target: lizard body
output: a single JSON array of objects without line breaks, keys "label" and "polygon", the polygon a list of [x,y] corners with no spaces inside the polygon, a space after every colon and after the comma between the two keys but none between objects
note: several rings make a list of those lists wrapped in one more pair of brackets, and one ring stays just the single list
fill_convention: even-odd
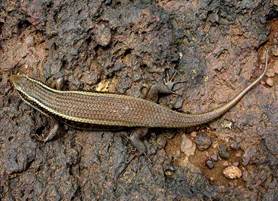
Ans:
[{"label": "lizard body", "polygon": [[153,127],[180,128],[195,126],[210,122],[222,115],[235,105],[246,93],[262,79],[266,72],[267,68],[267,61],[266,63],[264,72],[253,82],[227,103],[211,111],[199,114],[187,114],[174,111],[168,108],[147,100],[124,95],[78,91],[63,91],[52,89],[41,82],[23,75],[12,75],[10,79],[16,89],[19,93],[22,99],[30,105],[42,112],[45,111],[53,114],[63,119],[75,122],[92,124],[96,125],[130,127],[142,127],[149,128]]}]

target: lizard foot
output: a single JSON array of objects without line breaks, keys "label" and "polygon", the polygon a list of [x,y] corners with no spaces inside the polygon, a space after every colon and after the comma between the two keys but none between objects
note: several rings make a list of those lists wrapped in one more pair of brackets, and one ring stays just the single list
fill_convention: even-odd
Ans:
[{"label": "lizard foot", "polygon": [[163,80],[164,85],[167,86],[167,87],[171,92],[172,93],[176,94],[175,90],[176,91],[180,89],[181,88],[175,89],[174,90],[174,86],[177,84],[185,83],[187,81],[185,80],[179,81],[175,81],[176,76],[177,74],[177,70],[172,70],[174,71],[170,74],[169,70],[165,72],[165,78]]},{"label": "lizard foot", "polygon": [[174,88],[176,84],[178,84],[186,82],[185,80],[183,81],[174,81],[177,74],[177,71],[175,71],[170,75],[169,71],[166,71],[163,79],[163,83],[159,83],[152,86],[150,88],[148,92],[145,97],[145,99],[150,100],[154,102],[157,102],[158,100],[159,94],[174,94],[181,95],[177,93],[175,91],[179,90],[181,88],[175,89]]}]

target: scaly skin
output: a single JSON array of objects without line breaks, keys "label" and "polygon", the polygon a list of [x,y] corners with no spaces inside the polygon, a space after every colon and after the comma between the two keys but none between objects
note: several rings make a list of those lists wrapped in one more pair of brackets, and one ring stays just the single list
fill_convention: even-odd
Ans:
[{"label": "scaly skin", "polygon": [[122,95],[103,93],[98,93],[78,91],[63,91],[55,90],[45,85],[39,81],[35,80],[24,75],[13,75],[9,78],[25,102],[42,112],[43,111],[59,116],[61,118],[75,122],[82,123],[87,123],[97,125],[131,127],[144,127],[148,128],[153,127],[180,128],[189,127],[207,123],[217,118],[226,112],[231,108],[254,86],[262,79],[266,72],[267,68],[267,61],[266,63],[264,72],[253,82],[227,103],[218,108],[208,112],[200,114],[190,114],[180,113],[150,101],[138,98]]}]

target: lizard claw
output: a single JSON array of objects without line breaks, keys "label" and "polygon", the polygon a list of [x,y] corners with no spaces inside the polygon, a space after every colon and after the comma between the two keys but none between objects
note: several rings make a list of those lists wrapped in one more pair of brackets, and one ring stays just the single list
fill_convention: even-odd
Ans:
[{"label": "lizard claw", "polygon": [[[183,83],[187,81],[186,80],[180,81],[175,81],[175,78],[177,74],[177,70],[173,70],[173,72],[170,76],[169,70],[165,72],[165,78],[163,80],[164,85],[166,85],[169,89],[170,90],[175,94],[176,94],[175,91],[179,89],[180,89],[180,88],[173,90],[174,86],[177,84]],[[178,93],[177,95],[179,95]]]}]

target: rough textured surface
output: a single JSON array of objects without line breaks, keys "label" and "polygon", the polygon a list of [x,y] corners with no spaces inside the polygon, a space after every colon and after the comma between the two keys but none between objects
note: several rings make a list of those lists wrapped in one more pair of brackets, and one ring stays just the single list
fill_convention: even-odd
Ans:
[{"label": "rough textured surface", "polygon": [[[277,186],[278,169],[277,131],[278,120],[277,49],[278,43],[277,0],[235,1],[189,1],[177,0],[155,1],[96,0],[88,1],[31,0],[27,1],[5,0],[0,3],[0,156],[0,199],[7,200],[114,200],[261,200],[274,201],[278,197]],[[225,102],[260,73],[259,64],[263,63],[263,53],[265,46],[270,48],[270,67],[265,84],[258,85],[232,110],[216,121],[201,127],[184,130],[168,130],[162,129],[150,130],[147,139],[150,156],[133,158],[134,150],[126,137],[130,131],[81,131],[64,126],[60,137],[46,144],[41,144],[32,137],[36,134],[46,133],[52,128],[49,119],[38,113],[22,102],[14,92],[8,80],[9,75],[20,72],[41,80],[52,86],[75,90],[93,90],[115,92],[140,97],[147,86],[162,81],[166,70],[171,73],[174,69],[178,72],[175,79],[188,82],[176,86],[176,94],[160,98],[160,103],[181,111],[199,113],[213,108]],[[185,146],[182,136],[188,134],[188,140],[194,143],[199,133],[205,133],[212,143],[203,150],[195,150],[194,155],[188,156],[183,153]],[[226,179],[223,175],[223,170],[230,166],[236,166],[243,173],[241,178],[232,180]],[[222,143],[229,151],[229,157],[218,160],[217,154]],[[209,160],[213,161],[213,168],[209,169],[205,163]]]}]

